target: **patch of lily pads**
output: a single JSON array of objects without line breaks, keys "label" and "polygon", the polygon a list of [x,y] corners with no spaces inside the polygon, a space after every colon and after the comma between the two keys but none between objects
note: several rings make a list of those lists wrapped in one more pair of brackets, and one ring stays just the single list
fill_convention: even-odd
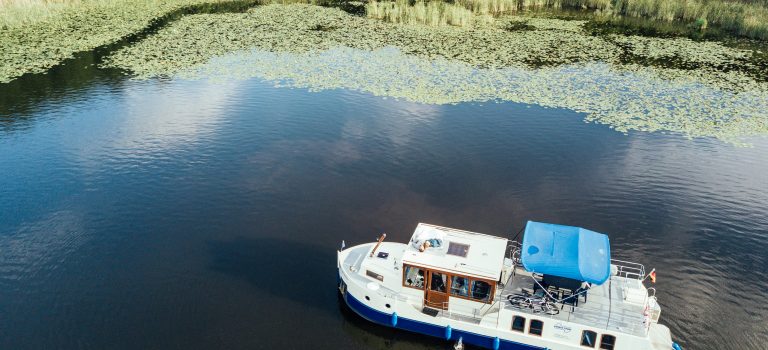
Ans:
[{"label": "patch of lily pads", "polygon": [[[689,137],[713,137],[740,145],[746,137],[768,134],[768,84],[736,69],[722,68],[750,64],[751,50],[728,47],[716,42],[699,43],[686,39],[676,39],[588,35],[583,29],[584,21],[507,16],[467,28],[397,25],[351,15],[337,9],[305,5],[270,5],[254,8],[244,13],[189,16],[134,45],[123,48],[107,59],[107,65],[129,70],[138,78],[176,76],[191,79],[208,78],[225,79],[257,77],[311,89],[352,89],[424,103],[442,104],[475,101],[509,101],[569,109],[587,114],[586,121],[607,124],[619,131],[670,131]],[[627,63],[628,54],[643,60],[674,60],[681,67]],[[508,30],[510,24],[520,27],[523,22],[526,30]]]},{"label": "patch of lily pads", "polygon": [[393,46],[372,51],[341,47],[318,52],[292,53],[252,49],[217,57],[206,64],[178,72],[177,76],[189,79],[205,78],[219,80],[258,78],[274,81],[279,85],[321,90],[342,88],[429,104],[448,104],[485,101],[508,101],[574,110],[586,114],[586,121],[606,124],[621,132],[638,131],[671,131],[690,137],[712,137],[743,146],[744,137],[768,134],[768,95],[767,91],[735,92],[702,84],[697,76],[670,80],[667,75],[652,68],[637,66],[620,67],[602,62],[579,63],[530,69],[525,67],[479,68],[466,63],[444,58],[427,59],[405,54]]},{"label": "patch of lily pads", "polygon": [[43,17],[35,21],[12,26],[0,27],[0,83],[8,82],[26,73],[42,73],[66,59],[72,57],[74,53],[89,50],[115,42],[145,29],[156,20],[174,12],[190,6],[215,3],[228,2],[228,0],[167,0],[163,1],[143,0],[115,0],[111,1],[91,1],[71,6],[64,6],[53,15]]},{"label": "patch of lily pads", "polygon": [[608,35],[608,39],[627,50],[633,56],[640,58],[656,60],[679,60],[687,64],[698,66],[702,65],[743,67],[751,65],[750,60],[755,53],[751,50],[728,47],[720,43],[711,41],[696,41],[686,38],[665,38],[616,35]]},{"label": "patch of lily pads", "polygon": [[[121,50],[108,59],[109,65],[127,68],[142,77],[172,74],[181,69],[206,62],[209,58],[239,49],[259,48],[271,51],[304,52],[342,46],[369,50],[389,46],[399,47],[405,53],[430,58],[450,58],[481,67],[504,67],[525,64],[560,64],[594,60],[611,61],[618,52],[613,44],[601,38],[568,31],[540,30],[513,32],[502,29],[496,22],[469,28],[462,28],[446,26],[434,27],[419,25],[393,24],[348,14],[338,9],[306,5],[268,5],[254,8],[243,14],[197,15],[189,16],[141,42]],[[320,27],[334,30],[315,30]]]}]

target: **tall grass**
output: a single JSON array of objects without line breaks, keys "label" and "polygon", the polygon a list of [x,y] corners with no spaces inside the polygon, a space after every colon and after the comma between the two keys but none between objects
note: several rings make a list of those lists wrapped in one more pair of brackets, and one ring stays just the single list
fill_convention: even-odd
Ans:
[{"label": "tall grass", "polygon": [[393,2],[381,2],[371,0],[365,8],[370,17],[400,23],[413,23],[466,25],[473,22],[472,17],[459,8],[463,7],[473,14],[498,16],[525,10],[548,9],[586,9],[608,16],[622,16],[668,22],[697,23],[699,28],[704,29],[709,25],[714,25],[741,35],[755,38],[768,39],[768,0],[451,0],[447,0],[449,4],[441,5],[434,0],[418,0],[414,3],[404,0],[397,0]]},{"label": "tall grass", "polygon": [[[630,17],[645,18],[659,21],[672,22],[699,23],[704,30],[708,25],[715,25],[738,34],[750,37],[768,39],[768,1],[762,0],[745,0],[739,1],[717,0],[612,0],[610,9],[613,14]],[[595,8],[590,5],[586,8]]]},{"label": "tall grass", "polygon": [[[509,13],[516,12],[520,7],[520,0],[456,0],[455,3],[463,6],[476,14],[484,14],[499,15],[505,13]],[[529,0],[532,1],[542,1],[540,0]]]},{"label": "tall grass", "polygon": [[35,22],[46,18],[56,14],[64,10],[71,5],[80,4],[81,0],[52,0],[48,1],[44,0],[0,0],[0,28],[6,28]]},{"label": "tall grass", "polygon": [[[504,14],[533,9],[587,9],[609,16],[622,16],[670,22],[697,23],[698,27],[704,29],[708,26],[716,26],[740,35],[768,40],[768,0],[414,0],[399,0],[383,2],[378,0],[369,0],[366,6],[366,11],[369,17],[400,23],[421,23],[433,25],[450,25],[465,26],[475,22],[472,14],[500,16]],[[0,28],[7,28],[31,23],[48,18],[77,5],[96,6],[154,2],[161,3],[165,0],[0,0]],[[265,0],[264,3],[309,3],[323,5],[347,0]],[[210,0],[216,2],[222,0]]]},{"label": "tall grass", "polygon": [[611,0],[454,0],[455,3],[462,5],[476,14],[490,14],[495,16],[508,13],[513,13],[524,10],[572,8],[586,8],[598,10],[610,10],[613,6]]},{"label": "tall grass", "polygon": [[372,18],[381,19],[393,23],[416,24],[423,24],[435,26],[445,25],[462,26],[466,26],[471,24],[474,18],[473,13],[462,5],[437,1],[428,1],[418,0],[411,5],[408,0],[399,0],[392,2],[378,2],[375,0],[371,0],[365,6],[367,17]]}]

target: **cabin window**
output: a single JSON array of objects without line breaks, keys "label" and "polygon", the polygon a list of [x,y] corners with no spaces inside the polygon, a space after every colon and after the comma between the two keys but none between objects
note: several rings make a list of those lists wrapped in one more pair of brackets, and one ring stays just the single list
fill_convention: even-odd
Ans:
[{"label": "cabin window", "polygon": [[594,348],[595,346],[597,336],[596,332],[587,330],[586,330],[582,332],[581,341],[581,345],[587,347]]},{"label": "cabin window", "polygon": [[541,336],[543,332],[543,322],[539,320],[530,320],[529,333],[530,334],[534,335]]},{"label": "cabin window", "polygon": [[615,336],[605,334],[601,336],[600,346],[599,349],[609,350],[613,350],[614,349],[615,341],[616,340]]},{"label": "cabin window", "polygon": [[425,279],[424,274],[424,270],[420,268],[406,265],[404,272],[404,286],[420,289],[424,289],[424,281]]},{"label": "cabin window", "polygon": [[524,332],[525,325],[526,319],[523,317],[519,316],[515,316],[513,319],[512,324],[512,330],[520,332]]},{"label": "cabin window", "polygon": [[469,297],[469,285],[470,281],[465,277],[453,276],[451,282],[451,294],[456,296]]},{"label": "cabin window", "polygon": [[468,253],[468,250],[470,246],[466,244],[462,244],[453,242],[449,242],[449,244],[447,254],[462,257],[466,257]]},{"label": "cabin window", "polygon": [[476,280],[472,282],[472,289],[471,287],[472,294],[472,298],[481,301],[486,302],[490,300],[491,285],[484,281]]},{"label": "cabin window", "polygon": [[383,276],[379,274],[369,270],[366,270],[366,274],[367,276],[383,282]]},{"label": "cabin window", "polygon": [[430,290],[444,293],[446,292],[447,278],[445,274],[435,272],[431,272]]}]

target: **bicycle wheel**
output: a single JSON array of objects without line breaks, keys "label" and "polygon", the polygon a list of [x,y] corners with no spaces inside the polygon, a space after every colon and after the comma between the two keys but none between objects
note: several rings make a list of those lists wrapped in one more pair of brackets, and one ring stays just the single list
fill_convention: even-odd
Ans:
[{"label": "bicycle wheel", "polygon": [[554,303],[548,302],[541,305],[541,311],[549,315],[555,315],[559,314],[560,310]]},{"label": "bicycle wheel", "polygon": [[527,304],[527,298],[517,295],[510,295],[506,298],[510,303],[512,306],[521,308],[526,306]]}]

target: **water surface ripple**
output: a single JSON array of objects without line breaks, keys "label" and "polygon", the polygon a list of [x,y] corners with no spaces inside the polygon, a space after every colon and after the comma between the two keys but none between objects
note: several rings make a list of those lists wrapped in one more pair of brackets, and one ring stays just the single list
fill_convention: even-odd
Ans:
[{"label": "water surface ripple", "polygon": [[446,348],[449,344],[371,325],[339,307],[335,289],[335,250],[343,238],[349,245],[369,241],[384,230],[392,241],[405,241],[419,221],[503,235],[515,233],[527,219],[583,226],[609,234],[616,258],[634,260],[658,269],[658,295],[663,308],[662,318],[685,349],[763,349],[768,342],[765,327],[768,311],[764,299],[768,284],[768,177],[768,141],[756,138],[749,149],[708,138],[689,140],[671,134],[632,132],[620,134],[603,125],[583,123],[584,115],[567,110],[512,103],[429,105],[388,99],[342,89],[311,92],[304,89],[279,88],[257,79],[224,82],[172,80],[123,81],[101,71],[74,87],[72,80],[54,79],[34,82],[41,89],[10,90],[9,85],[0,86],[1,103],[0,152],[0,336],[1,349],[271,348],[384,349]]}]

